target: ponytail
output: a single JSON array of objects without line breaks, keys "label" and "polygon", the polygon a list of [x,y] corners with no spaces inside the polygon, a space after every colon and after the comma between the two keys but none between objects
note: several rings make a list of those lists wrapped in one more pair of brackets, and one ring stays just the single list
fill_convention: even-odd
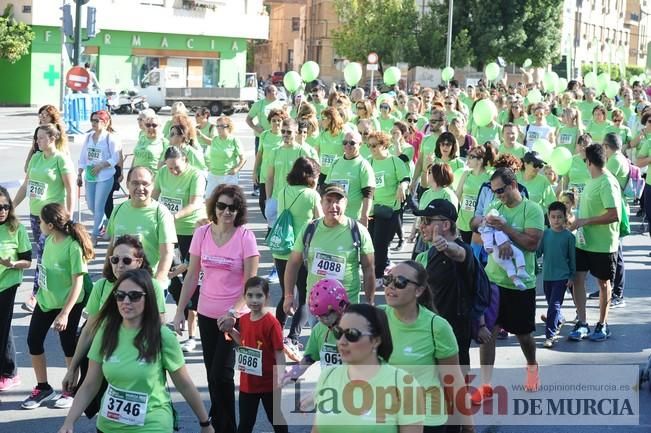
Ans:
[{"label": "ponytail", "polygon": [[92,241],[90,236],[87,231],[82,224],[76,223],[71,220],[68,220],[65,225],[66,233],[71,237],[79,244],[82,249],[84,259],[88,262],[94,258],[95,254]]},{"label": "ponytail", "polygon": [[58,203],[49,203],[42,208],[40,217],[43,222],[47,224],[52,224],[54,230],[69,236],[79,244],[82,249],[84,259],[89,262],[95,255],[91,239],[88,233],[82,225],[71,220],[70,216],[62,205]]}]

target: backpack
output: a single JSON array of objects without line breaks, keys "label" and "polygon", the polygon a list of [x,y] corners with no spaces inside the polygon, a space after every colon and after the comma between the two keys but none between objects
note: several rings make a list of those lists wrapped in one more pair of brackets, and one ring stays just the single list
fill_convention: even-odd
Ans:
[{"label": "backpack", "polygon": [[[303,235],[303,243],[304,247],[303,252],[303,261],[307,269],[308,267],[309,247],[316,231],[318,225],[322,219],[315,219],[308,223]],[[361,235],[357,221],[350,218],[348,218],[348,226],[350,230],[353,241],[353,245],[357,252],[358,262],[359,264],[359,260],[361,245]]]},{"label": "backpack", "polygon": [[[276,220],[265,240],[272,254],[286,255],[291,252],[295,242],[295,235],[293,227],[293,218],[291,214],[290,209],[293,205],[303,193],[302,191],[294,200],[289,207],[283,210]],[[286,195],[286,189],[284,189],[282,194]]]},{"label": "backpack", "polygon": [[626,184],[622,192],[624,196],[629,199],[639,199],[641,195],[644,188],[644,180],[641,173],[640,168],[635,165],[627,158],[628,168],[629,166],[629,172]]}]

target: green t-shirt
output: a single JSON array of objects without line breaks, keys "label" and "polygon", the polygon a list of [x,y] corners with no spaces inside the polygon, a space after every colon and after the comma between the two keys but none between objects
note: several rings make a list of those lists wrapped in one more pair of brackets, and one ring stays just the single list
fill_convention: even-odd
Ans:
[{"label": "green t-shirt", "polygon": [[[203,175],[195,168],[188,165],[185,171],[178,176],[171,173],[166,166],[161,167],[155,181],[155,188],[159,190],[160,194],[158,198],[159,203],[164,206],[174,215],[190,204],[190,200],[194,195],[203,198],[205,191],[206,181]],[[193,235],[197,221],[205,215],[205,210],[199,209],[195,209],[191,214],[179,219],[174,219],[174,222],[177,235]]]},{"label": "green t-shirt", "polygon": [[[523,197],[521,202],[513,208],[509,208],[497,199],[487,207],[485,215],[492,209],[496,209],[502,217],[506,219],[507,223],[516,230],[522,232],[526,229],[536,229],[542,232],[544,229],[544,217],[543,212],[539,205]],[[492,255],[489,254],[488,263],[485,269],[488,277],[491,282],[497,285],[505,288],[518,290],[506,272],[494,259]],[[536,251],[527,251],[514,243],[515,246],[521,248],[524,255],[526,271],[529,277],[521,279],[527,288],[536,288],[536,282],[535,269]]]},{"label": "green t-shirt", "polygon": [[327,102],[326,101],[320,102],[312,101],[311,103],[314,107],[316,111],[316,116],[318,120],[320,120],[322,116],[322,112],[326,109],[328,108]]},{"label": "green t-shirt", "polygon": [[474,127],[472,135],[476,138],[478,144],[481,145],[489,141],[495,141],[500,144],[501,140],[501,133],[502,127],[498,124],[494,124],[491,126],[482,126],[484,127],[476,126]]},{"label": "green t-shirt", "polygon": [[[307,223],[315,218],[314,211],[315,207],[319,204],[321,199],[319,193],[315,190],[304,185],[288,185],[279,188],[277,196],[278,202],[278,215],[289,207],[289,211],[292,216],[292,227],[295,235],[301,232]],[[290,254],[283,255],[273,253],[273,257],[277,259],[288,260]]]},{"label": "green t-shirt", "polygon": [[[86,304],[85,309],[89,316],[96,316],[112,294],[114,284],[105,278],[101,278],[95,282]],[[164,314],[166,311],[164,291],[157,280],[152,279],[152,281],[156,296],[156,300],[160,314]]]},{"label": "green t-shirt", "polygon": [[[283,101],[277,100],[270,102],[265,98],[263,98],[255,102],[251,107],[247,116],[253,119],[257,119],[257,125],[264,129],[263,133],[271,128],[271,125],[268,119],[268,116],[272,109],[282,109],[283,105]],[[258,136],[263,135],[256,132],[255,135]]]},{"label": "green t-shirt", "polygon": [[573,156],[572,161],[568,175],[568,189],[576,189],[577,193],[582,193],[586,183],[591,178],[590,173],[588,169],[586,164],[581,155],[578,154]]},{"label": "green t-shirt", "polygon": [[514,156],[519,159],[523,159],[524,155],[528,150],[525,146],[521,144],[516,142],[512,147],[506,147],[503,143],[499,145],[498,150],[498,154],[509,154]]},{"label": "green t-shirt", "polygon": [[592,142],[597,143],[602,143],[605,136],[612,128],[612,124],[609,120],[601,123],[598,123],[593,121],[587,126],[586,131],[588,133],[592,136]]},{"label": "green t-shirt", "polygon": [[[24,226],[19,223],[15,231],[10,231],[7,222],[0,226],[0,258],[7,259],[15,262],[18,258],[18,254],[28,252],[32,249],[28,234]],[[0,265],[0,292],[1,292],[15,285],[21,284],[23,279],[23,269],[13,269]]]},{"label": "green t-shirt", "polygon": [[269,165],[273,155],[273,151],[282,145],[282,136],[273,134],[270,130],[266,130],[260,135],[258,152],[262,153],[258,176],[259,181],[261,184],[265,183]]},{"label": "green t-shirt", "polygon": [[360,154],[364,159],[369,160],[372,158],[372,153],[370,149],[367,144],[362,143],[360,146]]},{"label": "green t-shirt", "polygon": [[435,154],[436,142],[438,140],[439,134],[432,133],[424,137],[421,143],[419,154],[419,158],[422,158],[423,162],[423,172],[426,172],[427,166],[427,160],[430,155],[432,160],[435,158]]},{"label": "green t-shirt", "polygon": [[583,123],[586,125],[592,122],[593,117],[592,112],[596,106],[600,106],[604,105],[600,102],[595,100],[591,102],[585,100],[579,101],[576,105],[581,113]]},{"label": "green t-shirt", "polygon": [[549,113],[545,118],[548,125],[556,130],[557,129],[561,127],[562,123],[558,117],[552,113]]},{"label": "green t-shirt", "polygon": [[300,157],[308,157],[317,160],[318,158],[315,150],[308,145],[300,145],[296,143],[293,143],[292,147],[286,147],[283,145],[275,149],[270,157],[269,167],[273,167],[274,171],[274,176],[272,196],[277,199],[279,191],[287,184],[287,176],[290,172],[296,160]]},{"label": "green t-shirt", "polygon": [[394,115],[391,115],[386,119],[381,116],[377,117],[380,125],[380,129],[382,132],[389,133],[393,127],[395,122],[399,120],[398,118],[393,116]]},{"label": "green t-shirt", "polygon": [[337,341],[332,332],[330,332],[329,328],[319,321],[312,329],[309,338],[305,347],[304,355],[309,357],[314,361],[320,361],[321,349],[326,344],[333,346],[336,350]]},{"label": "green t-shirt", "polygon": [[[197,170],[204,171],[207,167],[202,149],[190,145],[186,145],[181,148],[178,148],[181,152],[186,158],[190,166],[196,168]],[[159,164],[165,164],[164,156],[168,148],[173,146],[166,146],[165,149],[161,155],[161,160],[160,158]]]},{"label": "green t-shirt", "polygon": [[529,199],[541,206],[542,209],[547,209],[550,204],[557,200],[553,188],[548,179],[544,176],[539,174],[530,180],[525,180],[523,172],[519,172],[516,177],[519,183],[523,185],[527,188]]},{"label": "green t-shirt", "polygon": [[108,222],[107,232],[112,239],[127,234],[135,236],[142,242],[146,257],[155,271],[160,259],[160,244],[177,243],[175,227],[172,215],[165,206],[153,199],[149,205],[141,208],[134,208],[130,201],[126,201],[115,207]]},{"label": "green t-shirt", "polygon": [[[585,188],[580,197],[577,214],[580,219],[595,217],[602,215],[610,208],[615,208],[621,220],[621,192],[616,178],[608,170],[601,175],[596,178],[592,178],[586,183]],[[585,251],[601,253],[611,253],[617,251],[619,243],[619,220],[609,224],[601,224],[585,225],[577,230],[576,239],[576,247]]]},{"label": "green t-shirt", "polygon": [[609,170],[612,175],[616,178],[621,189],[624,190],[628,181],[628,179],[630,168],[629,163],[625,155],[624,155],[619,151],[610,156],[607,161],[605,168]]},{"label": "green t-shirt", "polygon": [[[72,237],[68,236],[60,242],[55,242],[52,234],[46,238],[41,264],[39,265],[39,289],[36,298],[40,308],[45,312],[62,308],[65,304],[72,288],[72,278],[76,275],[88,273],[87,264],[83,257],[82,247]],[[82,289],[76,303],[82,302],[84,294]]]},{"label": "green t-shirt", "polygon": [[[161,326],[161,343],[162,351],[154,363],[141,360],[137,349],[133,343],[140,329],[132,329],[122,326],[119,331],[117,347],[108,358],[100,353],[104,330],[100,329],[94,339],[87,357],[101,365],[102,372],[110,386],[103,396],[97,421],[97,428],[103,432],[122,433],[132,432],[149,433],[172,432],[173,422],[171,399],[166,387],[168,376],[164,373],[178,371],[185,363],[180,346],[173,332],[165,326]],[[136,400],[131,402],[131,414],[136,416],[132,409],[138,404],[138,413],[145,411],[144,426],[126,425],[103,416],[103,408],[107,407],[109,415],[120,409],[125,413],[130,400]],[[108,395],[112,388],[120,392],[128,393],[121,403]],[[146,398],[146,409],[142,407]]]},{"label": "green t-shirt", "polygon": [[[639,147],[639,149],[637,155],[638,158],[646,158],[650,156],[651,156],[651,140],[646,140],[642,142],[642,143]],[[651,176],[647,176],[646,179],[646,183],[647,185],[651,185]]]},{"label": "green t-shirt", "polygon": [[463,187],[457,221],[457,225],[460,230],[467,232],[471,230],[470,223],[474,215],[475,209],[480,188],[483,183],[488,182],[490,178],[490,174],[485,171],[478,175],[468,172]]},{"label": "green t-shirt", "polygon": [[66,192],[63,180],[64,175],[74,172],[74,167],[72,161],[69,156],[59,152],[55,152],[52,156],[46,158],[44,152],[35,152],[29,162],[27,170],[28,180],[26,195],[29,199],[30,215],[40,216],[41,211],[44,206],[50,203],[55,203],[64,204],[66,200]]},{"label": "green t-shirt", "polygon": [[[334,278],[341,282],[346,289],[349,299],[353,303],[358,303],[361,286],[360,277],[361,266],[358,255],[368,255],[374,253],[373,243],[368,230],[363,225],[358,224],[360,235],[361,245],[358,250],[353,244],[352,232],[349,228],[348,217],[343,222],[334,227],[327,227],[322,218],[318,223],[309,248],[307,268],[308,275],[307,282],[307,297],[312,286],[318,281],[325,278]],[[306,225],[297,236],[293,251],[302,254],[304,249],[303,236]]]},{"label": "green t-shirt", "polygon": [[401,203],[396,198],[396,192],[402,179],[409,179],[409,172],[402,160],[394,156],[390,156],[384,159],[371,159],[370,164],[373,170],[375,177],[375,183],[374,204],[378,204],[391,207],[395,210],[400,209]]},{"label": "green t-shirt", "polygon": [[561,126],[558,131],[558,146],[567,148],[574,155],[576,151],[576,145],[579,134],[579,128],[577,127]]},{"label": "green t-shirt", "polygon": [[200,132],[210,138],[210,140],[205,140],[202,136],[198,135],[198,141],[201,146],[204,150],[210,145],[213,138],[217,136],[217,129],[215,125],[209,122],[208,122],[201,128],[197,128]]},{"label": "green t-shirt", "polygon": [[459,201],[454,190],[449,187],[445,187],[437,190],[434,190],[430,188],[424,191],[419,201],[419,210],[423,210],[432,200],[439,199],[443,199],[448,201],[453,204],[455,208],[459,209]]},{"label": "green t-shirt", "polygon": [[148,138],[145,134],[141,134],[134,150],[134,157],[132,167],[137,167],[141,166],[149,168],[152,172],[156,173],[158,168],[158,164],[161,159],[168,144],[167,140],[160,136],[153,139]]},{"label": "green t-shirt", "polygon": [[327,176],[330,172],[330,169],[333,163],[339,158],[343,156],[343,147],[342,142],[344,138],[345,134],[342,130],[338,135],[332,135],[329,131],[325,130],[319,134],[318,144],[321,167],[321,173]]},{"label": "green t-shirt", "polygon": [[401,368],[414,376],[420,385],[426,389],[427,393],[425,405],[427,415],[424,421],[425,426],[437,426],[445,424],[447,420],[443,392],[435,359],[445,359],[458,354],[458,345],[452,327],[444,318],[423,307],[419,307],[418,315],[415,321],[411,323],[404,323],[397,317],[394,309],[387,305],[379,306],[386,311],[391,335],[400,337],[393,339],[393,351],[389,359],[389,363],[397,368]]},{"label": "green t-shirt", "polygon": [[238,166],[239,162],[239,157],[243,155],[242,145],[239,139],[233,136],[226,139],[222,139],[218,137],[214,137],[207,152],[209,163],[209,172],[216,176],[225,176],[229,171]]},{"label": "green t-shirt", "polygon": [[334,183],[339,185],[346,191],[348,200],[345,215],[356,220],[360,220],[363,197],[361,189],[369,187],[375,188],[375,173],[369,162],[361,156],[351,159],[345,159],[345,157],[337,159],[325,181],[326,184]]},{"label": "green t-shirt", "polygon": [[[405,377],[407,373],[388,364],[381,364],[377,373],[364,384],[357,387],[350,387],[351,381],[348,374],[348,366],[344,365],[328,367],[322,371],[317,384],[314,398],[316,406],[316,413],[314,423],[320,433],[367,433],[371,431],[375,433],[398,433],[401,425],[419,424],[423,422],[424,415],[416,409],[422,404],[416,397],[419,393],[415,391],[421,386],[416,380],[410,381],[406,386]],[[395,397],[386,396],[387,407],[398,404],[398,411],[388,410],[384,417],[377,413],[378,405],[369,403],[369,409],[360,415],[358,410],[364,403],[360,386],[369,387],[374,394],[380,389],[395,387],[398,393],[405,401],[397,401]],[[405,395],[413,395],[409,402],[405,399]]]},{"label": "green t-shirt", "polygon": [[608,131],[615,133],[621,137],[622,143],[622,148],[624,149],[628,147],[628,145],[633,138],[632,133],[629,127],[624,125],[617,127],[614,123]]}]

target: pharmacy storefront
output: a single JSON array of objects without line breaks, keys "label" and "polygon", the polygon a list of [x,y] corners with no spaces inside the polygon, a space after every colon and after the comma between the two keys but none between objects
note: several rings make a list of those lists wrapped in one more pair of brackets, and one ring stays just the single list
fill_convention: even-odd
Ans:
[{"label": "pharmacy storefront", "polygon": [[[89,62],[103,89],[111,88],[117,91],[138,87],[145,74],[152,69],[160,67],[173,72],[174,82],[167,83],[167,87],[239,87],[244,85],[246,66],[246,39],[240,38],[120,31],[104,29],[95,37],[85,42],[81,62]],[[28,105],[37,106],[48,103],[57,105],[59,98],[61,35],[58,27],[32,26],[36,36],[29,55],[12,65],[0,60],[0,76],[12,81],[10,86],[6,80],[0,88],[0,105]]]}]

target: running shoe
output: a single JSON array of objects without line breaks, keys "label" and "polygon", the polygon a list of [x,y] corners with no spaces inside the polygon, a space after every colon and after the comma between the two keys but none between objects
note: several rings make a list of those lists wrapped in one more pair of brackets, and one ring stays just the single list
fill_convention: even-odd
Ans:
[{"label": "running shoe", "polygon": [[507,331],[504,329],[500,329],[500,330],[497,336],[497,339],[502,340],[504,340],[508,338],[508,331]]},{"label": "running shoe", "polygon": [[580,341],[588,337],[590,330],[588,324],[586,323],[577,322],[572,332],[568,335],[568,339],[574,341]]},{"label": "running shoe", "polygon": [[471,401],[473,405],[481,405],[483,401],[492,399],[493,393],[492,387],[488,384],[483,384],[478,388],[473,391],[471,395]]},{"label": "running shoe", "polygon": [[278,284],[279,282],[279,278],[275,266],[273,266],[270,272],[267,276],[267,278],[270,284]]},{"label": "running shoe", "polygon": [[610,307],[611,308],[618,308],[625,307],[626,303],[623,297],[615,296],[611,298]]},{"label": "running shoe", "polygon": [[611,332],[608,325],[606,324],[597,323],[592,334],[590,334],[589,339],[592,341],[599,342],[604,341],[611,336]]},{"label": "running shoe", "polygon": [[599,299],[600,291],[598,290],[595,291],[590,293],[588,296],[589,299]]},{"label": "running shoe", "polygon": [[36,303],[36,299],[34,295],[30,295],[30,297],[21,305],[21,309],[30,313],[33,313]]},{"label": "running shoe", "polygon": [[525,390],[528,392],[537,392],[540,387],[540,381],[538,369],[538,364],[534,365],[528,365],[526,368],[526,375]]},{"label": "running shoe", "polygon": [[44,390],[35,387],[32,391],[31,395],[20,404],[23,409],[35,409],[41,406],[42,403],[55,399],[57,395],[53,389],[51,388]]},{"label": "running shoe", "polygon": [[402,251],[403,246],[404,242],[403,240],[399,240],[397,243],[397,244],[395,247],[391,248],[391,250],[397,252]]},{"label": "running shoe", "polygon": [[4,376],[0,377],[0,392],[9,390],[21,384],[21,382],[20,377],[17,375],[13,377],[6,377]]},{"label": "running shoe", "polygon": [[181,348],[184,353],[190,353],[194,351],[195,349],[197,344],[195,339],[193,338],[188,338],[186,341],[181,344]]},{"label": "running shoe", "polygon": [[287,357],[293,361],[300,362],[301,358],[300,352],[298,347],[296,343],[286,337],[283,341],[283,350]]},{"label": "running shoe", "polygon": [[64,391],[61,395],[56,401],[54,405],[55,408],[60,409],[67,409],[71,407],[73,403],[74,396],[70,393]]},{"label": "running shoe", "polygon": [[554,344],[554,339],[552,338],[546,338],[543,344],[543,347],[548,348],[552,348]]}]

